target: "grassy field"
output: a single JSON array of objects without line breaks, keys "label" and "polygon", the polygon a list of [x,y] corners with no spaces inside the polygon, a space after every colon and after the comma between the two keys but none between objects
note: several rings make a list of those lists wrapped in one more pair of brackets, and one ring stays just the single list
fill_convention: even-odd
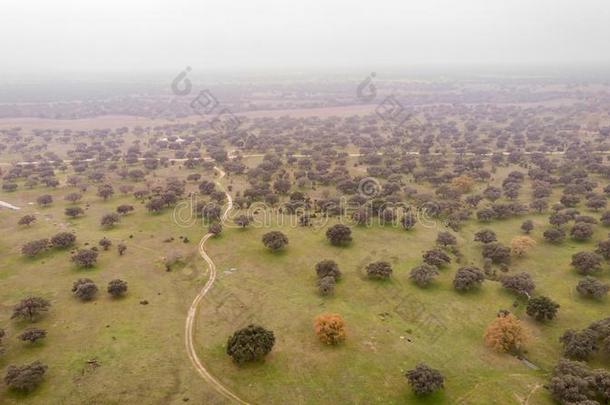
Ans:
[{"label": "grassy field", "polygon": [[[571,253],[592,248],[592,244],[567,242],[560,246],[549,245],[540,238],[547,221],[541,216],[531,216],[537,228],[532,234],[539,244],[524,258],[513,260],[510,273],[525,270],[531,273],[537,285],[536,293],[550,296],[561,305],[559,319],[546,324],[535,323],[525,313],[525,302],[502,289],[499,283],[486,281],[479,291],[462,294],[455,291],[451,283],[458,264],[454,263],[444,268],[434,285],[422,290],[408,280],[409,269],[421,262],[421,253],[433,246],[438,229],[419,226],[409,232],[389,227],[354,228],[352,246],[342,248],[332,246],[325,240],[324,231],[286,226],[271,226],[286,233],[291,241],[285,251],[273,254],[263,247],[260,238],[268,229],[227,229],[221,238],[211,240],[208,249],[220,272],[218,283],[202,305],[199,322],[200,354],[211,370],[239,395],[256,403],[281,403],[283,398],[292,398],[295,403],[317,404],[322,403],[462,403],[466,404],[519,403],[531,394],[530,403],[550,403],[550,396],[541,387],[560,355],[559,337],[566,328],[580,328],[606,315],[607,302],[587,302],[573,294],[579,277],[569,265]],[[541,369],[535,370],[511,356],[498,354],[485,347],[482,336],[485,328],[500,309],[509,309],[524,321],[530,336],[526,356]],[[225,353],[226,338],[235,329],[251,322],[259,323],[273,330],[277,339],[276,346],[264,363],[239,367],[231,363]],[[446,389],[423,400],[412,395],[403,374],[421,360],[442,371],[446,378]],[[347,322],[349,337],[341,347],[327,347],[319,342],[313,332],[313,317],[322,312],[339,312]],[[314,265],[322,259],[335,259],[343,273],[334,297],[322,298],[317,294]],[[462,262],[482,266],[480,248],[472,242],[473,234],[483,226],[473,221],[460,231],[459,246],[465,256]],[[366,280],[363,266],[375,260],[386,260],[392,263],[394,273],[390,282]],[[495,223],[500,242],[508,244],[513,236],[519,234],[522,218]]]},{"label": "grassy field", "polygon": [[[329,245],[323,233],[335,220],[309,229],[294,226],[295,218],[269,216],[267,225],[242,229],[227,225],[221,236],[209,239],[206,249],[218,267],[218,279],[199,309],[195,338],[200,358],[213,375],[239,396],[254,404],[328,404],[335,403],[380,404],[420,403],[471,404],[549,404],[552,400],[543,386],[562,352],[558,339],[567,328],[581,328],[607,315],[608,300],[599,302],[582,299],[574,291],[580,277],[569,265],[572,253],[593,249],[596,241],[606,238],[607,229],[598,224],[591,242],[579,243],[568,240],[559,246],[545,243],[541,235],[549,226],[546,213],[483,224],[474,220],[466,221],[457,236],[463,259],[444,267],[436,281],[426,289],[417,288],[407,277],[410,269],[421,262],[421,253],[433,247],[443,224],[417,225],[411,232],[389,226],[353,227],[354,243],[344,248]],[[129,404],[228,403],[201,379],[193,369],[184,349],[184,323],[190,303],[207,279],[207,268],[197,252],[197,244],[208,228],[197,222],[181,228],[173,222],[170,208],[157,215],[149,214],[141,203],[118,192],[118,176],[110,175],[116,194],[106,202],[95,195],[96,186],[92,184],[79,205],[87,211],[83,218],[68,220],[63,211],[69,205],[62,197],[73,190],[64,185],[68,172],[58,172],[61,187],[27,189],[21,180],[17,193],[0,192],[0,198],[23,208],[19,211],[0,210],[0,328],[7,330],[6,353],[0,357],[0,368],[40,360],[50,367],[42,385],[28,396],[1,388],[1,404]],[[486,226],[494,230],[504,245],[521,232],[520,225],[527,217],[536,223],[532,236],[538,243],[524,258],[513,258],[509,272],[529,271],[537,284],[535,295],[547,295],[561,305],[557,320],[543,324],[533,322],[525,313],[525,300],[503,290],[498,282],[486,281],[480,290],[462,294],[455,291],[451,284],[457,268],[470,263],[482,267],[481,247],[472,241],[474,233]],[[25,242],[68,230],[77,233],[77,247],[94,246],[103,236],[110,238],[115,246],[100,255],[97,266],[89,270],[77,269],[70,261],[70,250],[52,249],[32,260],[21,256],[20,249]],[[525,356],[538,368],[532,368],[514,357],[495,353],[484,345],[482,333],[500,309],[508,309],[522,319],[529,333]],[[225,353],[228,335],[253,321],[275,331],[276,345],[264,362],[237,367]],[[34,325],[47,329],[48,337],[36,345],[23,344],[15,338],[29,324],[9,320],[13,305],[28,295],[39,295],[52,301],[52,310]],[[424,399],[413,395],[403,374],[421,361],[443,372],[446,388]],[[313,333],[313,317],[324,312],[340,313],[347,322],[348,340],[340,347],[324,347]],[[314,264],[324,259],[335,259],[344,274],[333,297],[318,296]],[[162,184],[169,175],[184,179],[190,173],[201,172],[204,179],[213,179],[213,173],[186,169],[179,164],[157,169],[146,177],[147,186]],[[71,284],[79,277],[92,278],[100,290],[95,301],[84,303],[71,296]],[[273,228],[286,232],[291,243],[283,252],[271,253],[262,246],[261,236]],[[367,280],[364,267],[377,259],[391,262],[395,273],[389,281]],[[112,229],[102,229],[99,218],[125,202],[137,208]],[[130,283],[127,297],[115,301],[106,294],[106,284],[117,277]],[[527,169],[512,165],[498,168],[489,183],[499,187],[510,171]],[[236,192],[249,187],[247,176],[229,176],[223,181]],[[303,190],[313,199],[336,194],[335,185]],[[358,157],[349,157],[346,166],[352,176],[367,176],[366,165],[357,165]],[[166,273],[161,257],[179,252],[183,259]],[[40,194],[52,194],[55,202],[46,209],[33,203]],[[19,216],[34,213],[38,221],[29,227],[17,226]],[[404,183],[423,192],[434,192],[430,185],[413,183],[408,175]],[[532,190],[529,179],[521,191],[521,201],[528,201]],[[261,156],[243,159],[250,169],[264,160]],[[120,257],[115,248],[119,242],[127,243],[127,253]],[[66,145],[55,145],[50,149],[65,157]],[[0,157],[5,164],[16,157],[6,150]],[[549,201],[558,201],[561,191],[556,187]],[[481,192],[488,184],[479,181],[473,192]],[[122,150],[137,137],[130,133]],[[173,158],[173,151],[165,150],[159,155]],[[600,217],[581,206],[582,214]],[[189,183],[187,191],[196,191],[196,183]],[[606,269],[599,278],[610,281]],[[601,191],[606,179],[598,179]],[[359,151],[351,144],[349,152]]]},{"label": "grassy field", "polygon": [[[421,253],[434,246],[441,223],[426,227],[419,223],[411,232],[389,226],[353,227],[354,242],[348,247],[331,247],[323,233],[335,220],[309,228],[294,227],[294,218],[284,216],[281,224],[270,214],[266,226],[243,229],[227,226],[220,237],[210,239],[206,248],[218,267],[218,280],[200,307],[195,338],[200,357],[213,374],[241,397],[253,403],[283,403],[287,397],[300,404],[352,403],[373,404],[424,403],[471,404],[520,403],[529,397],[529,404],[550,404],[550,396],[542,387],[560,355],[559,337],[567,328],[580,328],[605,315],[607,303],[581,299],[573,290],[579,278],[569,264],[572,253],[593,248],[595,242],[551,245],[543,241],[541,232],[549,227],[545,215],[532,215],[492,223],[500,241],[508,244],[526,218],[534,219],[537,245],[525,258],[513,259],[509,272],[529,271],[537,285],[536,294],[550,296],[562,306],[557,320],[542,325],[525,316],[525,301],[501,289],[499,283],[486,281],[480,290],[460,295],[450,284],[457,268],[468,263],[482,266],[480,247],[471,241],[475,232],[487,226],[470,219],[457,235],[463,260],[445,267],[433,285],[422,290],[408,280],[408,271],[421,262]],[[197,377],[184,351],[184,319],[190,302],[207,278],[206,269],[195,248],[207,227],[200,223],[178,228],[172,220],[171,210],[154,216],[131,197],[116,195],[106,202],[96,196],[92,186],[79,205],[87,210],[83,218],[69,219],[62,213],[67,204],[62,197],[70,191],[64,186],[50,192],[56,201],[46,209],[31,203],[47,189],[21,187],[17,193],[2,193],[1,198],[24,208],[20,211],[0,210],[0,273],[1,326],[7,330],[6,354],[0,358],[0,367],[39,359],[50,366],[42,387],[27,396],[4,390],[5,403],[62,404],[184,403],[186,398],[208,404],[227,403]],[[79,270],[69,261],[70,251],[51,250],[32,260],[19,255],[23,242],[52,235],[65,229],[77,233],[77,246],[95,245],[105,235],[116,245],[101,255],[97,266],[90,270]],[[482,333],[499,309],[510,309],[524,321],[530,336],[525,356],[540,369],[532,369],[514,357],[495,353],[483,345]],[[225,353],[227,337],[236,329],[253,321],[274,330],[278,342],[264,363],[236,367]],[[50,332],[46,341],[28,347],[14,338],[27,324],[9,320],[12,306],[26,295],[40,295],[52,301],[53,309],[36,324]],[[445,389],[423,399],[412,395],[403,373],[422,361],[442,371],[446,378]],[[313,334],[313,317],[322,312],[339,312],[348,324],[348,340],[340,347],[325,347]],[[314,265],[322,259],[335,259],[344,273],[333,297],[322,298],[317,293]],[[81,303],[70,292],[72,282],[80,277],[91,277],[101,290],[93,302]],[[272,253],[263,248],[260,236],[271,229],[281,229],[291,240],[284,252]],[[123,217],[115,229],[101,229],[98,218],[122,203],[135,204],[135,212]],[[388,260],[395,270],[390,281],[372,281],[365,278],[364,266],[375,260]],[[127,280],[131,289],[125,298],[113,301],[105,292],[106,283],[115,277]],[[156,171],[153,181],[163,183],[165,176],[190,173],[178,165]],[[167,273],[160,257],[179,252],[184,259]],[[17,227],[17,219],[28,212],[39,218],[31,227]],[[239,191],[247,186],[243,176],[233,176],[225,181]],[[515,167],[500,168],[491,183],[498,184]],[[121,240],[129,246],[126,254],[120,258],[115,248]],[[606,230],[598,225],[593,240],[604,239]],[[249,157],[244,163],[253,168],[262,159]],[[353,167],[354,157],[349,164],[353,175],[363,167]],[[328,187],[318,187],[311,195],[318,196]],[[186,236],[190,243],[182,243],[179,236]]]},{"label": "grassy field", "polygon": [[[184,349],[184,321],[190,301],[207,278],[205,264],[196,255],[197,243],[206,230],[200,228],[180,229],[173,224],[170,210],[153,216],[131,197],[116,196],[106,201],[96,196],[92,186],[79,205],[87,210],[84,217],[71,220],[64,215],[66,188],[52,191],[55,201],[48,209],[27,204],[42,193],[41,189],[23,190],[16,193],[3,193],[0,197],[23,207],[21,211],[0,210],[0,314],[0,327],[7,329],[6,353],[0,357],[0,368],[39,359],[50,367],[44,382],[34,393],[21,395],[2,388],[0,403],[57,404],[115,404],[138,403],[157,404],[182,403],[185,398],[201,400],[205,403],[223,403],[214,392],[202,383],[192,369]],[[19,251],[25,241],[51,236],[60,231],[73,231],[77,236],[77,247],[94,246],[105,235],[115,244],[109,251],[101,251],[97,266],[89,270],[78,269],[70,261],[70,250],[50,250],[34,259],[24,258]],[[13,305],[27,295],[39,295],[52,301],[51,310],[33,325],[48,330],[48,338],[32,346],[23,343],[15,337],[30,324],[9,320]],[[73,282],[80,277],[91,278],[99,288],[98,297],[91,302],[82,302],[73,297],[70,290]],[[123,217],[115,229],[105,230],[100,227],[99,220],[103,213],[111,212],[121,203],[135,204],[135,211]],[[123,299],[113,300],[106,292],[107,282],[119,277],[129,282],[129,291]],[[185,259],[170,272],[165,271],[161,257],[172,252],[180,253]],[[27,213],[34,213],[38,220],[29,227],[17,227],[18,218]],[[122,240],[128,248],[124,256],[119,256],[115,245]],[[182,243],[178,236],[188,236],[190,243]],[[97,360],[99,367],[89,365],[89,360]],[[140,305],[141,300],[147,300],[149,305]],[[173,236],[174,242],[163,242]]]}]

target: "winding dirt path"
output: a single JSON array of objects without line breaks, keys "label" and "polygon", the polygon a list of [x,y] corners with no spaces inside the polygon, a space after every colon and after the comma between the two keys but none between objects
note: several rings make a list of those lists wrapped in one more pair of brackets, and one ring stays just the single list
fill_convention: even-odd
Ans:
[{"label": "winding dirt path", "polygon": [[20,207],[18,207],[4,201],[0,201],[0,207],[5,208],[7,208],[13,210],[20,210]]},{"label": "winding dirt path", "polygon": [[[206,242],[213,234],[207,233],[201,240],[199,244],[199,254],[207,263],[209,270],[209,277],[206,283],[195,298],[190,306],[186,320],[185,329],[185,343],[187,354],[193,365],[202,378],[216,390],[219,394],[228,399],[240,404],[248,405],[249,403],[241,399],[218,381],[206,368],[198,356],[194,347],[194,325],[198,308],[202,300],[212,287],[215,281],[217,272],[215,264],[205,251],[204,246]],[[215,168],[220,174],[216,184],[225,192],[228,202],[227,206],[221,218],[221,223],[225,222],[229,213],[233,206],[233,201],[230,195],[220,183],[220,179],[225,176],[225,172],[216,166]]]}]

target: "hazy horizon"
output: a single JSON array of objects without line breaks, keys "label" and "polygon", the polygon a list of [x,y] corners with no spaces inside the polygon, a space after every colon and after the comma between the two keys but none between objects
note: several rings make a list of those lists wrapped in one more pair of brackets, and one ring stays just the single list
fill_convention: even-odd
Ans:
[{"label": "hazy horizon", "polygon": [[254,71],[330,69],[419,68],[431,67],[460,69],[478,67],[494,70],[550,67],[554,68],[595,67],[602,69],[610,65],[607,43],[610,33],[610,4],[600,0],[589,0],[581,2],[540,0],[535,2],[520,0],[505,4],[480,0],[453,2],[447,0],[401,3],[383,0],[372,3],[339,1],[331,3],[312,1],[305,4],[268,0],[254,3],[245,1],[196,3],[183,0],[81,2],[69,0],[46,2],[27,0],[2,2],[0,12],[5,17],[0,29],[0,45],[6,54],[0,72],[12,77],[24,74],[49,75],[76,72],[173,72],[191,65],[195,71]]}]

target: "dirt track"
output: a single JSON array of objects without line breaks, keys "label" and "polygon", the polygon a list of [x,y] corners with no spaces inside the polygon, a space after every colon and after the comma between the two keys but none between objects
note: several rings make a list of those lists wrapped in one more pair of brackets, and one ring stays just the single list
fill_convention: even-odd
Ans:
[{"label": "dirt track", "polygon": [[0,207],[5,208],[11,209],[14,210],[20,210],[20,207],[15,206],[9,203],[2,201],[0,201]]},{"label": "dirt track", "polygon": [[[190,306],[186,320],[185,329],[185,343],[187,354],[193,365],[202,378],[224,397],[234,402],[241,404],[249,404],[240,398],[219,382],[206,368],[198,356],[194,347],[194,325],[198,308],[202,300],[212,287],[216,278],[216,267],[213,261],[204,250],[205,242],[214,235],[208,232],[201,240],[199,244],[199,254],[207,263],[209,270],[209,277],[206,283],[197,295]],[[224,223],[233,205],[232,197],[224,188],[218,180],[217,185],[225,192],[228,202],[227,207],[222,216],[221,223]],[[219,167],[214,168],[220,173],[219,181],[225,174]]]}]

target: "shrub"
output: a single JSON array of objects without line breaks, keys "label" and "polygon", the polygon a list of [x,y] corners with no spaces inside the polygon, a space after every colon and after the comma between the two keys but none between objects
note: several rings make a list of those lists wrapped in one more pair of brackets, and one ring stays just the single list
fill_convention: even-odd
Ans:
[{"label": "shrub", "polygon": [[201,209],[197,209],[198,212],[201,212],[202,217],[209,222],[220,221],[222,213],[221,207],[216,204],[217,203],[208,203],[204,205]]},{"label": "shrub", "polygon": [[159,197],[157,197],[150,199],[145,205],[148,211],[153,213],[157,213],[161,211],[165,206],[165,200]]},{"label": "shrub", "polygon": [[539,297],[531,298],[528,302],[526,309],[526,313],[530,316],[535,318],[538,321],[550,320],[554,319],[560,306],[560,305],[555,302],[549,298],[545,296],[541,296]]},{"label": "shrub", "polygon": [[498,188],[493,186],[488,186],[483,192],[483,196],[491,201],[494,201],[501,197],[502,194],[501,189]]},{"label": "shrub", "polygon": [[601,256],[600,256],[595,253],[591,252],[578,252],[572,256],[571,264],[580,274],[587,275],[597,272],[601,269],[600,267],[602,260]]},{"label": "shrub", "polygon": [[118,223],[120,219],[118,214],[116,213],[108,213],[104,215],[103,215],[100,221],[101,226],[108,228],[112,227],[117,223]]},{"label": "shrub", "polygon": [[38,328],[28,328],[19,335],[18,338],[23,341],[28,341],[34,344],[37,340],[42,339],[46,337],[47,333],[44,329]]},{"label": "shrub", "polygon": [[597,224],[599,221],[593,217],[584,215],[577,215],[574,220],[578,223],[579,222],[587,223],[593,225]]},{"label": "shrub", "polygon": [[304,227],[312,225],[311,224],[311,216],[308,214],[304,214],[299,217],[299,225]]},{"label": "shrub", "polygon": [[366,207],[360,207],[352,213],[351,218],[357,225],[364,225],[369,223],[370,219],[370,209]]},{"label": "shrub", "polygon": [[534,229],[534,225],[532,220],[527,220],[523,222],[521,226],[521,230],[527,234],[528,234]]},{"label": "shrub", "polygon": [[105,200],[106,200],[114,194],[114,190],[111,184],[103,184],[99,186],[98,185],[97,195],[101,197]]},{"label": "shrub", "polygon": [[286,235],[279,231],[272,231],[263,235],[262,240],[263,244],[269,249],[273,251],[277,251],[281,249],[288,244],[288,239]]},{"label": "shrub", "polygon": [[482,196],[478,195],[468,195],[470,196],[466,196],[465,201],[468,205],[468,206],[472,208],[476,208],[480,202],[483,198]]},{"label": "shrub", "polygon": [[84,215],[84,211],[82,208],[78,207],[67,207],[64,212],[66,216],[72,217],[73,218],[79,216]]},{"label": "shrub", "polygon": [[439,232],[437,236],[436,243],[442,246],[456,245],[457,243],[457,239],[451,233],[447,232]]},{"label": "shrub", "polygon": [[21,366],[10,365],[7,369],[4,379],[5,384],[12,389],[22,391],[30,391],[37,387],[42,381],[48,367],[39,361],[35,361],[35,362]]},{"label": "shrub", "polygon": [[588,199],[586,203],[586,207],[593,209],[594,211],[598,211],[599,209],[604,208],[607,206],[607,201],[606,197],[602,196],[592,196],[594,197]]},{"label": "shrub", "polygon": [[444,378],[440,372],[440,371],[431,368],[424,363],[420,363],[415,368],[406,372],[406,377],[414,393],[418,395],[426,395],[438,390],[439,389],[444,387]]},{"label": "shrub", "polygon": [[38,317],[42,312],[47,312],[51,305],[50,302],[43,298],[39,297],[28,297],[21,300],[13,309],[13,313],[10,319],[19,318],[31,321]]},{"label": "shrub", "polygon": [[455,277],[453,281],[453,287],[459,291],[467,291],[480,286],[484,282],[485,278],[483,271],[476,267],[472,266],[466,266],[458,269]]},{"label": "shrub", "polygon": [[543,234],[544,239],[551,243],[560,243],[564,240],[566,235],[564,230],[560,228],[550,228],[552,229],[545,230]]},{"label": "shrub", "polygon": [[127,282],[120,279],[115,279],[110,281],[107,288],[107,292],[111,295],[116,298],[121,296],[125,294],[126,293],[128,288],[128,284]]},{"label": "shrub", "polygon": [[483,245],[482,254],[484,258],[488,258],[492,260],[492,262],[497,264],[502,263],[509,263],[510,259],[511,249],[497,242],[491,242]]},{"label": "shrub", "polygon": [[523,272],[513,275],[508,275],[502,276],[500,280],[503,287],[518,294],[523,294],[529,297],[535,288],[535,284],[529,274],[525,272]]},{"label": "shrub", "polygon": [[567,223],[570,219],[571,218],[563,213],[557,212],[556,212],[552,214],[551,214],[549,218],[549,223],[554,226],[558,227]]},{"label": "shrub", "polygon": [[450,257],[446,253],[439,249],[435,248],[427,251],[422,255],[423,261],[427,264],[435,266],[440,267],[451,262]]},{"label": "shrub", "polygon": [[610,239],[606,239],[608,240],[603,240],[599,242],[598,243],[597,248],[594,253],[601,255],[606,260],[610,259]]},{"label": "shrub", "polygon": [[119,190],[122,194],[126,195],[134,191],[134,186],[130,185],[121,185],[120,187],[119,185]]},{"label": "shrub", "polygon": [[486,228],[475,233],[474,237],[474,241],[477,242],[481,242],[485,244],[495,242],[497,241],[497,238],[495,232]]},{"label": "shrub", "polygon": [[564,355],[569,358],[577,360],[587,360],[597,349],[597,334],[592,330],[587,328],[580,331],[576,331],[571,329],[567,330],[560,338],[560,342],[564,345]]},{"label": "shrub", "polygon": [[98,252],[92,249],[80,249],[71,256],[71,260],[79,266],[87,268],[93,267],[97,263]]},{"label": "shrub", "polygon": [[135,208],[131,205],[127,204],[122,204],[117,207],[116,210],[118,214],[125,215],[128,213],[133,211],[134,209]]},{"label": "shrub", "polygon": [[34,240],[26,243],[22,246],[21,251],[24,256],[32,257],[36,256],[45,250],[49,247],[49,240],[45,238],[45,239]]},{"label": "shrub", "polygon": [[417,220],[416,221],[416,216],[409,212],[404,215],[401,219],[401,224],[402,226],[405,230],[409,230],[413,228],[416,224]]},{"label": "shrub", "polygon": [[435,266],[425,263],[422,264],[411,269],[409,277],[420,287],[424,287],[430,284],[439,273],[437,268]]},{"label": "shrub", "polygon": [[315,267],[317,276],[320,279],[327,277],[332,277],[336,281],[341,277],[341,273],[337,264],[332,260],[324,260],[317,263]]},{"label": "shrub", "polygon": [[72,291],[74,295],[84,301],[88,301],[94,298],[97,293],[98,289],[94,282],[90,279],[86,278],[81,278],[73,283]]},{"label": "shrub", "polygon": [[68,194],[63,198],[67,201],[72,202],[70,203],[75,203],[81,199],[82,198],[82,194],[75,192],[73,192]]},{"label": "shrub", "polygon": [[490,208],[484,208],[476,212],[476,216],[478,220],[484,222],[488,222],[495,218],[496,213]]},{"label": "shrub", "polygon": [[252,220],[252,218],[246,215],[241,215],[237,217],[236,217],[234,221],[235,224],[243,228],[247,227],[251,222]]},{"label": "shrub", "polygon": [[553,398],[558,402],[564,404],[593,404],[606,403],[610,397],[608,389],[608,382],[610,377],[607,371],[603,370],[590,370],[586,363],[561,358],[553,371],[552,377],[547,387]]},{"label": "shrub", "polygon": [[336,283],[335,278],[331,276],[327,276],[320,278],[318,281],[318,287],[319,291],[322,296],[326,296],[334,294],[335,287]]},{"label": "shrub", "polygon": [[209,226],[208,231],[208,232],[212,234],[213,236],[217,236],[221,234],[222,230],[223,229],[221,224],[219,223],[213,223]]},{"label": "shrub", "polygon": [[3,183],[2,186],[2,190],[8,192],[13,192],[18,189],[18,184],[14,183]]},{"label": "shrub", "polygon": [[337,314],[319,314],[314,321],[314,330],[319,339],[324,343],[330,345],[336,345],[344,341],[346,337],[346,332],[345,323],[342,317]]},{"label": "shrub", "polygon": [[41,195],[36,200],[39,205],[44,206],[50,205],[53,201],[53,199],[51,195]]},{"label": "shrub", "polygon": [[207,180],[205,180],[198,185],[199,189],[202,194],[207,195],[211,194],[215,189],[215,183],[212,182]]},{"label": "shrub", "polygon": [[228,339],[227,346],[227,354],[233,358],[233,361],[239,364],[246,362],[263,359],[273,348],[275,341],[275,337],[272,331],[268,330],[261,326],[251,324],[237,331]]},{"label": "shrub", "polygon": [[59,248],[66,248],[72,246],[76,240],[76,236],[72,233],[68,232],[61,232],[54,235],[51,239],[51,246]]},{"label": "shrub", "polygon": [[392,272],[392,267],[388,262],[382,261],[377,261],[379,262],[374,262],[367,265],[366,270],[367,274],[369,278],[383,279],[387,279],[391,276]]},{"label": "shrub", "polygon": [[610,211],[605,211],[601,216],[600,220],[604,226],[610,226]]},{"label": "shrub", "polygon": [[584,241],[590,239],[593,234],[593,226],[590,224],[582,222],[578,222],[570,229],[570,234],[573,239],[577,241]]},{"label": "shrub", "polygon": [[105,237],[103,237],[98,243],[103,249],[103,250],[107,251],[110,247],[112,244],[111,240]]},{"label": "shrub", "polygon": [[335,246],[347,244],[352,241],[351,233],[351,229],[347,226],[342,224],[336,224],[329,228],[326,232],[326,236],[330,243]]},{"label": "shrub", "polygon": [[36,217],[33,215],[29,215],[29,214],[21,217],[18,222],[18,225],[24,225],[28,226],[34,222],[36,221]]},{"label": "shrub", "polygon": [[580,202],[580,198],[578,196],[574,195],[564,195],[560,198],[560,201],[564,206],[569,207],[574,207]]},{"label": "shrub", "polygon": [[588,276],[581,280],[580,280],[576,288],[577,292],[585,297],[591,297],[597,299],[603,298],[607,294],[610,289],[609,285],[589,276]]}]

